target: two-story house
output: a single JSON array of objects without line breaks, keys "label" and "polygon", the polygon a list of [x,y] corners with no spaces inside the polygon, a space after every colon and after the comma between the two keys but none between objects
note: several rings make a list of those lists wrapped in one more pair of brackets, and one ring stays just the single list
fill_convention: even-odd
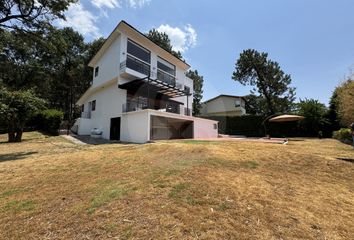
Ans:
[{"label": "two-story house", "polygon": [[238,116],[245,115],[246,113],[245,106],[245,102],[244,98],[239,96],[229,95],[222,94],[206,101],[202,103],[201,115],[205,117],[212,116]]},{"label": "two-story house", "polygon": [[217,122],[191,116],[193,97],[193,81],[185,75],[190,67],[187,63],[177,58],[150,40],[146,36],[124,21],[121,21],[109,36],[88,65],[93,68],[93,80],[92,85],[81,97],[76,104],[82,108],[81,118],[77,119],[75,125],[78,135],[89,135],[94,128],[99,129],[104,139],[118,140],[129,142],[143,143],[152,140],[188,138],[212,138],[218,136]]}]

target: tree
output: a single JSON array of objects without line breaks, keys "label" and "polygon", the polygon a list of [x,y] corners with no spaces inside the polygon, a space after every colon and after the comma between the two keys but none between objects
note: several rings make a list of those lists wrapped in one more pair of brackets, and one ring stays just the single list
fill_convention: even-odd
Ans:
[{"label": "tree", "polygon": [[302,131],[309,136],[315,136],[319,134],[319,131],[323,131],[323,127],[327,122],[325,115],[327,113],[327,109],[325,105],[314,99],[307,99],[303,100],[299,100],[301,101],[297,104],[297,113],[300,115],[306,117],[298,124],[300,124],[300,128],[304,130]]},{"label": "tree", "polygon": [[[15,30],[11,31],[0,31],[0,42],[2,46],[0,50],[0,71],[1,73],[0,78],[2,82],[6,84],[9,88],[14,89],[34,88],[38,85],[37,82],[43,82],[43,64],[39,60],[40,58],[38,49],[43,46],[38,41],[34,41],[34,39],[30,38],[18,31]],[[43,52],[47,52],[45,49]]]},{"label": "tree", "polygon": [[349,126],[350,124],[354,122],[354,81],[352,78],[348,78],[348,80],[343,83],[337,88],[338,94],[337,100],[338,102],[338,110],[340,118],[341,123],[345,126]]},{"label": "tree", "polygon": [[2,0],[0,3],[0,29],[14,29],[23,31],[27,32],[32,31],[36,31],[50,26],[50,22],[54,20],[59,18],[64,19],[63,12],[67,10],[68,6],[73,3],[77,2],[77,0]]},{"label": "tree", "polygon": [[193,111],[192,109],[193,115],[198,115],[200,114],[201,106],[201,102],[203,95],[203,82],[204,82],[203,78],[204,77],[199,75],[197,70],[191,71],[193,70],[189,70],[186,75],[188,77],[193,80],[194,93],[193,94]]},{"label": "tree", "polygon": [[245,109],[247,114],[254,115],[265,116],[267,115],[266,102],[264,98],[260,96],[258,96],[254,94],[250,94],[245,96],[244,95],[245,103]]},{"label": "tree", "polygon": [[157,31],[159,30],[153,29],[146,34],[146,35],[150,40],[173,55],[178,58],[182,60],[183,59],[182,55],[180,51],[174,51],[169,37],[166,33],[162,32]]},{"label": "tree", "polygon": [[48,55],[43,54],[42,62],[46,62],[49,63],[49,71],[52,72],[49,90],[50,94],[49,98],[50,102],[50,107],[63,110],[65,114],[65,118],[71,120],[73,113],[73,109],[75,102],[88,87],[92,78],[92,74],[89,79],[84,79],[85,59],[84,57],[87,49],[83,36],[71,28],[55,29],[46,37],[47,41],[51,43],[52,49]]},{"label": "tree", "polygon": [[253,49],[243,50],[235,65],[235,71],[233,72],[232,79],[244,85],[250,85],[254,87],[251,93],[253,94],[258,92],[259,96],[265,99],[266,105],[266,111],[267,115],[278,113],[283,113],[291,111],[293,109],[295,97],[295,88],[289,86],[291,83],[291,76],[282,71],[278,63],[269,59],[267,53],[260,53]]},{"label": "tree", "polygon": [[329,107],[327,112],[325,115],[326,120],[327,118],[328,123],[328,127],[327,132],[328,130],[328,136],[332,136],[332,132],[340,129],[340,125],[338,113],[338,92],[337,87],[333,92],[329,102]]},{"label": "tree", "polygon": [[43,99],[37,97],[31,90],[21,91],[10,91],[4,87],[0,87],[0,117],[2,122],[6,124],[8,131],[8,142],[20,142],[22,139],[22,135],[24,127],[27,121],[37,112],[44,108],[45,102]]}]

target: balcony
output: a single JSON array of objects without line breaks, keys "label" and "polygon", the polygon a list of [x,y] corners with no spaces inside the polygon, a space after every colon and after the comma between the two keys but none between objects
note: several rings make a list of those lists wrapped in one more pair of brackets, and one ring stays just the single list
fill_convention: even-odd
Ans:
[{"label": "balcony", "polygon": [[170,85],[175,87],[176,85],[176,78],[173,76],[163,72],[160,70],[158,70],[157,73],[157,80],[159,80]]},{"label": "balcony", "polygon": [[120,74],[124,77],[131,80],[133,79],[142,78],[148,76],[150,73],[150,65],[142,61],[137,58],[127,55],[127,57],[126,61],[120,63]]},{"label": "balcony", "polygon": [[146,109],[150,109],[157,110],[163,112],[168,112],[178,114],[180,114],[180,106],[177,104],[170,102],[160,102],[157,104],[153,101],[155,100],[151,98],[149,102],[146,98],[140,98],[137,100],[129,100],[124,104],[122,106],[122,111],[125,112],[131,112],[138,111]]}]

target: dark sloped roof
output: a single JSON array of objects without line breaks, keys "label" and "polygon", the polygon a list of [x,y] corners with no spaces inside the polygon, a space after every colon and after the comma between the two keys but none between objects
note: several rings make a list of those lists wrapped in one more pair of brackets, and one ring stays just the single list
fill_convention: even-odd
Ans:
[{"label": "dark sloped roof", "polygon": [[221,97],[229,97],[236,98],[240,98],[244,99],[244,97],[243,96],[231,95],[221,94],[204,102],[202,103],[206,103],[214,100]]}]

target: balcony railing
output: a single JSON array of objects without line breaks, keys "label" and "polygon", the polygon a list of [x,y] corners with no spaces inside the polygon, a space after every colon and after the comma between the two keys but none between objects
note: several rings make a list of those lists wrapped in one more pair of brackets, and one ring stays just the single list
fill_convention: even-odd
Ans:
[{"label": "balcony railing", "polygon": [[168,112],[173,113],[180,114],[180,109],[178,105],[169,104],[169,103],[160,104],[158,109],[152,105],[154,104],[150,104],[146,101],[128,101],[127,103],[123,104],[122,109],[123,112],[131,112],[138,111],[146,109],[152,109],[164,112]]},{"label": "balcony railing", "polygon": [[158,70],[157,73],[157,79],[168,84],[172,86],[176,86],[176,79],[175,77],[163,72],[160,70]]},{"label": "balcony railing", "polygon": [[140,60],[139,59],[129,55],[127,55],[127,57],[126,61],[120,63],[120,70],[124,70],[126,68],[136,71],[147,76],[150,76],[150,78],[159,80],[172,86],[176,87],[180,89],[184,86],[183,85],[176,82],[176,77],[166,73],[158,69],[157,72],[150,71],[150,65]]},{"label": "balcony railing", "polygon": [[145,63],[142,61],[136,58],[129,55],[127,55],[127,57],[126,61],[122,62],[120,65],[120,69],[128,68],[143,74],[147,76],[150,74],[150,65]]}]

